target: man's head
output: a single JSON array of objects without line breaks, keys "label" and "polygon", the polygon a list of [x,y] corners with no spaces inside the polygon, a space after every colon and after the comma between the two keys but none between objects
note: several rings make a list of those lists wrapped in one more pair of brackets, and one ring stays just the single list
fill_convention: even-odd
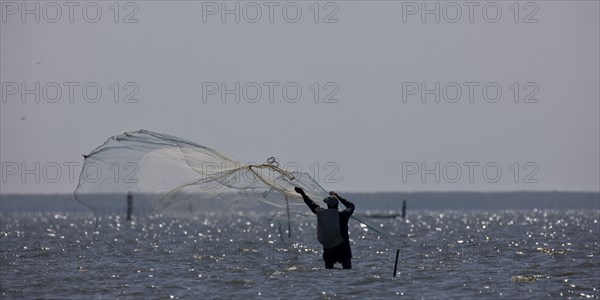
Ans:
[{"label": "man's head", "polygon": [[323,198],[325,199],[323,200],[327,205],[329,209],[336,209],[338,208],[338,204],[339,202],[337,198],[332,196],[328,196],[330,197]]}]

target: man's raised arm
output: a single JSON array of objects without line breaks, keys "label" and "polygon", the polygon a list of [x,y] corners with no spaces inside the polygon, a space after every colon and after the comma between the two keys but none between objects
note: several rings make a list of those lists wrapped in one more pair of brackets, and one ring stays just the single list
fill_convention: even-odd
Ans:
[{"label": "man's raised arm", "polygon": [[355,205],[351,202],[346,199],[345,199],[340,196],[336,192],[332,191],[331,190],[330,195],[337,197],[340,201],[346,208],[345,211],[347,211],[350,215],[353,214],[353,213],[355,209]]},{"label": "man's raised arm", "polygon": [[303,189],[299,187],[295,187],[294,189],[296,192],[302,196],[304,201],[311,210],[312,212],[316,214],[316,209],[321,207],[313,201],[313,200],[309,198],[303,190]]}]

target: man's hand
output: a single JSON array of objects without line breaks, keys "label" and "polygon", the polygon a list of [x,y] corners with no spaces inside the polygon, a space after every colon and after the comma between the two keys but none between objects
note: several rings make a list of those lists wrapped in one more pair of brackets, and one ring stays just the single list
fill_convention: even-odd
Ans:
[{"label": "man's hand", "polygon": [[295,187],[294,190],[298,193],[302,195],[304,194],[304,190],[303,189],[299,187]]},{"label": "man's hand", "polygon": [[330,190],[329,195],[338,197],[338,195],[335,191],[331,191]]}]

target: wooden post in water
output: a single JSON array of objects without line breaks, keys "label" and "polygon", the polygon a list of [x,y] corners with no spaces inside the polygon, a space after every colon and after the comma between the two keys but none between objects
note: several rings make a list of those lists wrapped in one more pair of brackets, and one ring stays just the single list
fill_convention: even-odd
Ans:
[{"label": "wooden post in water", "polygon": [[126,217],[129,222],[131,219],[132,212],[133,208],[133,197],[131,192],[128,192],[126,197],[127,201],[127,217]]},{"label": "wooden post in water", "polygon": [[402,218],[405,219],[406,217],[406,200],[403,200],[402,209]]},{"label": "wooden post in water", "polygon": [[291,232],[290,215],[289,204],[288,197],[289,196],[285,195],[287,211],[288,225],[288,237],[291,237]]},{"label": "wooden post in water", "polygon": [[394,269],[393,277],[396,277],[397,269],[397,262],[398,264],[399,251],[401,250],[397,249],[395,260]]}]

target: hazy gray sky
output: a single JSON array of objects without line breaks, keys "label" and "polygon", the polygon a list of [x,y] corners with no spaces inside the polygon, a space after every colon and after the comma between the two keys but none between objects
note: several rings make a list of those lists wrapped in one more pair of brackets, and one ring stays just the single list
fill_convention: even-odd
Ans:
[{"label": "hazy gray sky", "polygon": [[[327,189],[345,191],[429,191],[466,190],[482,191],[541,190],[600,191],[599,1],[468,2],[372,1],[221,2],[195,1],[70,2],[2,1],[0,30],[1,128],[2,193],[73,192],[85,155],[112,135],[141,128],[183,137],[223,152],[241,161],[263,161],[273,155],[290,168],[297,166],[313,175]],[[234,101],[238,82],[239,102]]]}]

